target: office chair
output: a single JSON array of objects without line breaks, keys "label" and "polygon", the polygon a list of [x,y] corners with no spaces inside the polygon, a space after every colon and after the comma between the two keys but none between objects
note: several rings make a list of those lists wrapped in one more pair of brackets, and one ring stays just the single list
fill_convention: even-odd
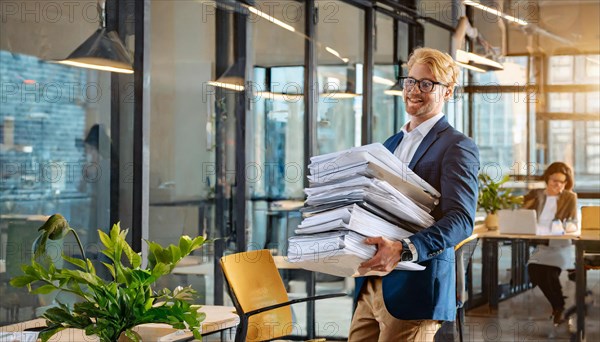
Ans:
[{"label": "office chair", "polygon": [[[600,235],[600,206],[583,206],[581,209],[581,232],[588,231],[593,231]],[[600,251],[595,251],[595,254],[586,254],[584,257],[584,265],[585,271],[590,270],[600,270]],[[565,311],[564,318],[568,322],[570,317],[576,312],[576,306],[574,305]],[[569,280],[575,281],[576,272],[569,272]],[[591,291],[587,290],[586,295],[591,295]],[[586,309],[587,311],[587,304]]]},{"label": "office chair", "polygon": [[[457,307],[456,318],[456,329],[458,332],[460,342],[463,342],[464,314],[464,304],[468,299],[468,293],[466,287],[466,273],[473,253],[477,246],[478,241],[477,236],[473,235],[462,241],[454,248],[455,252],[456,291],[456,303]],[[443,323],[441,327],[436,334],[434,340],[437,341],[446,341],[450,340],[454,341],[454,322],[447,321]]]},{"label": "office chair", "polygon": [[[6,272],[1,279],[3,283],[0,287],[0,293],[2,296],[1,306],[7,310],[8,321],[14,322],[18,320],[20,308],[25,307],[33,307],[35,316],[35,309],[40,305],[40,298],[51,301],[56,294],[51,297],[48,295],[33,295],[29,293],[26,287],[20,288],[14,288],[7,283],[14,277],[23,275],[21,267],[24,264],[30,264],[34,253],[32,246],[33,243],[39,235],[38,229],[44,222],[36,220],[16,220],[8,223],[6,254]],[[63,240],[57,241],[49,240],[46,246],[48,252],[48,256],[52,258],[57,267],[62,267],[63,261],[61,256],[63,249]],[[44,263],[43,257],[36,260],[40,263]]]},{"label": "office chair", "polygon": [[466,278],[468,266],[471,260],[471,258],[477,246],[478,240],[474,235],[464,240],[455,247],[456,275],[457,305],[457,326],[460,342],[463,342],[464,311],[464,304],[468,299],[468,294],[466,286]]},{"label": "office chair", "polygon": [[234,254],[222,257],[220,262],[226,281],[228,292],[241,319],[236,331],[235,341],[262,341],[277,338],[291,334],[294,327],[290,304],[329,298],[346,296],[345,293],[323,295],[292,300],[289,299],[281,277],[269,250],[257,250]]},{"label": "office chair", "polygon": [[581,227],[582,231],[585,230],[600,230],[600,206],[583,206],[581,209]]},{"label": "office chair", "polygon": [[14,277],[22,275],[21,265],[26,264],[30,264],[33,254],[32,245],[38,234],[37,229],[41,225],[39,222],[23,220],[16,220],[8,223],[6,251],[6,272],[2,278],[3,285],[0,290],[3,299],[1,304],[7,311],[8,322],[16,322],[19,318],[19,312],[21,307],[36,307],[38,303],[36,295],[32,295],[28,293],[27,288],[14,288],[7,283]]}]

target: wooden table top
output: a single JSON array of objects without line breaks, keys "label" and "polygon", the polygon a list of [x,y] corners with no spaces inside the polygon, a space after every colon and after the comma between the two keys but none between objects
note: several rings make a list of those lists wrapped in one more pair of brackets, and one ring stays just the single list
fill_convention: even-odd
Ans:
[{"label": "wooden table top", "polygon": [[[205,313],[206,317],[202,324],[202,334],[206,335],[217,331],[235,327],[239,322],[239,317],[236,313],[235,308],[230,306],[218,306],[204,305],[198,310]],[[170,334],[178,340],[188,338],[192,336],[190,332],[180,331],[173,329],[169,324],[143,324],[133,329],[139,333],[144,341],[156,341]],[[83,330],[77,329],[65,329],[54,336],[50,341],[54,342],[71,341],[83,341],[88,342],[98,341],[97,336],[86,336]],[[45,326],[45,319],[39,318],[32,320],[18,323],[6,326],[0,327],[0,337],[4,337],[3,334],[15,332],[20,332],[26,329]]]},{"label": "wooden table top", "polygon": [[477,235],[478,238],[502,238],[517,239],[538,240],[555,239],[562,240],[567,239],[577,240],[596,241],[600,240],[600,230],[589,230],[589,229],[568,234],[560,235],[544,235],[522,234],[503,234],[496,230],[489,230],[483,225],[478,225],[474,227],[473,235]]}]

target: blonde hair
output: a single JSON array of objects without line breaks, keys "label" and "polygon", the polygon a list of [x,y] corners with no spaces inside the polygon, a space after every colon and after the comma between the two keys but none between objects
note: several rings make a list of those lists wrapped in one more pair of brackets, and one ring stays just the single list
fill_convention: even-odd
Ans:
[{"label": "blonde hair", "polygon": [[446,83],[450,89],[453,89],[458,83],[459,68],[450,55],[447,54],[435,49],[429,48],[417,48],[411,54],[407,63],[409,72],[413,65],[417,63],[424,64],[428,66],[438,82]]}]

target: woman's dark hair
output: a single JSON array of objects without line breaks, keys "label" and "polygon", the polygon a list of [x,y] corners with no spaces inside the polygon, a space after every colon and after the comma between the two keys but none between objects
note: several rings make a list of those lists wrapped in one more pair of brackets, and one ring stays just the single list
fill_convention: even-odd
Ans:
[{"label": "woman's dark hair", "polygon": [[566,177],[565,190],[571,190],[574,186],[574,181],[573,172],[570,166],[562,162],[554,162],[548,166],[544,173],[542,177],[546,184],[549,182],[550,176],[556,173],[563,173]]},{"label": "woman's dark hair", "polygon": [[113,149],[113,145],[110,138],[107,134],[105,130],[103,125],[96,123],[89,130],[87,135],[84,140],[84,143],[97,150],[103,158],[109,158],[111,157],[110,153],[107,148],[101,148],[101,144],[109,143],[111,152]]}]

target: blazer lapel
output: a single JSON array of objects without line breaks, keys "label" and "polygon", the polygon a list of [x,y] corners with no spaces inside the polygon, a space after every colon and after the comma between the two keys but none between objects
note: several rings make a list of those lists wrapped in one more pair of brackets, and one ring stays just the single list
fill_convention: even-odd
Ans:
[{"label": "blazer lapel", "polygon": [[391,151],[393,154],[396,149],[402,140],[403,138],[403,133],[401,130],[400,132],[391,137],[387,140],[384,143],[384,147],[385,147],[390,151]]},{"label": "blazer lapel", "polygon": [[442,132],[449,127],[446,116],[443,116],[432,128],[429,132],[423,139],[416,151],[409,165],[409,169],[413,170],[418,161],[422,158],[425,153],[434,142],[438,139],[438,135]]}]

